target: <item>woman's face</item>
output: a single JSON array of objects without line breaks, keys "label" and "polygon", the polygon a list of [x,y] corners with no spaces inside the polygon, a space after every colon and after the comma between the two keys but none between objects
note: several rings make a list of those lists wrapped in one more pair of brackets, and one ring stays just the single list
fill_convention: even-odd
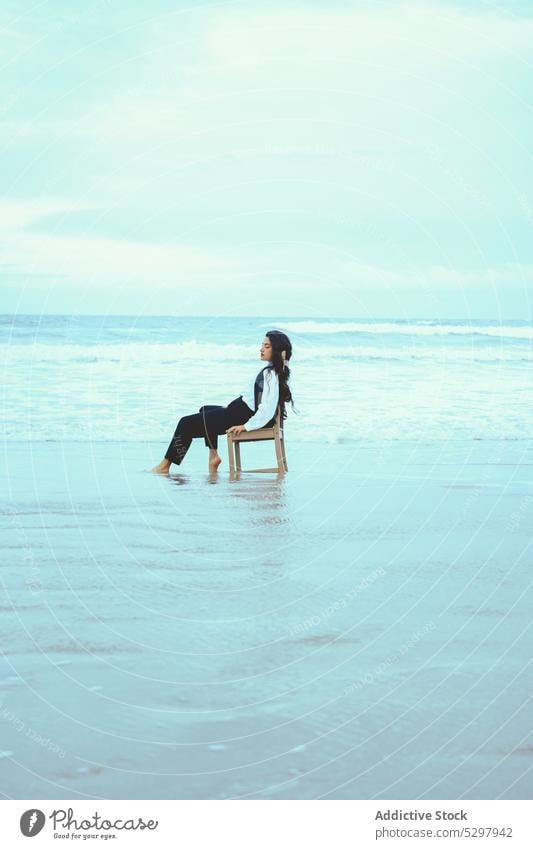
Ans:
[{"label": "woman's face", "polygon": [[266,335],[261,345],[260,354],[261,360],[272,361],[272,348],[270,340]]}]

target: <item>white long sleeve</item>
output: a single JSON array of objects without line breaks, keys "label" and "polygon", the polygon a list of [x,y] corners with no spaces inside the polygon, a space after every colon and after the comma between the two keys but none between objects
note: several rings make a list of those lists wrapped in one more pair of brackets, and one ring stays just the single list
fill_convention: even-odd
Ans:
[{"label": "white long sleeve", "polygon": [[[263,371],[264,383],[263,391],[261,401],[255,414],[248,420],[244,426],[244,430],[249,431],[258,429],[262,427],[274,417],[279,399],[279,380],[278,376],[274,370],[270,370],[266,367]],[[253,396],[253,387],[254,379],[252,386],[252,398]]]}]

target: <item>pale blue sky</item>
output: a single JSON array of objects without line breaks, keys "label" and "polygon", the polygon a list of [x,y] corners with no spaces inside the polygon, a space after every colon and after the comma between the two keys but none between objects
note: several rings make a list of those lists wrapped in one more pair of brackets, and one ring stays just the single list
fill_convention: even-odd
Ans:
[{"label": "pale blue sky", "polygon": [[50,312],[437,317],[533,318],[533,195],[531,186],[533,9],[530,3],[276,2],[184,3],[57,0],[39,3],[3,1],[0,16],[0,106],[2,177],[0,200],[1,312]]}]

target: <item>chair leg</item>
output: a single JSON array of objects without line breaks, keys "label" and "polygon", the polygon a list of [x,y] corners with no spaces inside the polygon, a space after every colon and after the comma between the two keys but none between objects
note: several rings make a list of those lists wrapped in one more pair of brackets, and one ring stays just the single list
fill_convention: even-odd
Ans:
[{"label": "chair leg", "polygon": [[[288,471],[288,466],[285,453],[284,440],[280,435],[274,436],[274,440],[277,463],[277,468],[267,469],[250,469],[251,472],[276,472],[280,473]],[[242,472],[241,456],[240,449],[240,441],[235,439],[228,433],[228,453],[230,472],[232,475],[236,472]]]},{"label": "chair leg", "polygon": [[283,466],[284,464],[285,471],[288,471],[288,466],[286,458],[284,440],[282,437],[281,441],[281,445],[283,461]]},{"label": "chair leg", "polygon": [[281,443],[279,436],[275,436],[274,440],[275,444],[276,455],[278,463],[278,471],[280,472],[284,471],[284,463],[282,454]]},{"label": "chair leg", "polygon": [[228,454],[230,470],[231,474],[235,472],[235,465],[234,446],[232,437],[228,433]]}]

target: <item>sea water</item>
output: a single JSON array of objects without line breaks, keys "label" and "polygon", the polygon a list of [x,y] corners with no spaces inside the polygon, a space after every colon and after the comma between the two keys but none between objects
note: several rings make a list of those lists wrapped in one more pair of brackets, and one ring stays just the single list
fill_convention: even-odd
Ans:
[{"label": "sea water", "polygon": [[533,383],[532,379],[533,323],[525,321],[351,319],[285,318],[282,314],[269,317],[45,316],[0,316],[0,336],[2,344],[2,407],[3,437],[8,440],[115,441],[166,441],[180,416],[196,412],[202,404],[226,404],[244,392],[249,381],[261,369],[260,346],[266,331],[276,329],[288,333],[293,345],[290,382],[295,408],[289,405],[286,426],[292,440],[340,442],[378,440],[522,439],[533,432]]}]

